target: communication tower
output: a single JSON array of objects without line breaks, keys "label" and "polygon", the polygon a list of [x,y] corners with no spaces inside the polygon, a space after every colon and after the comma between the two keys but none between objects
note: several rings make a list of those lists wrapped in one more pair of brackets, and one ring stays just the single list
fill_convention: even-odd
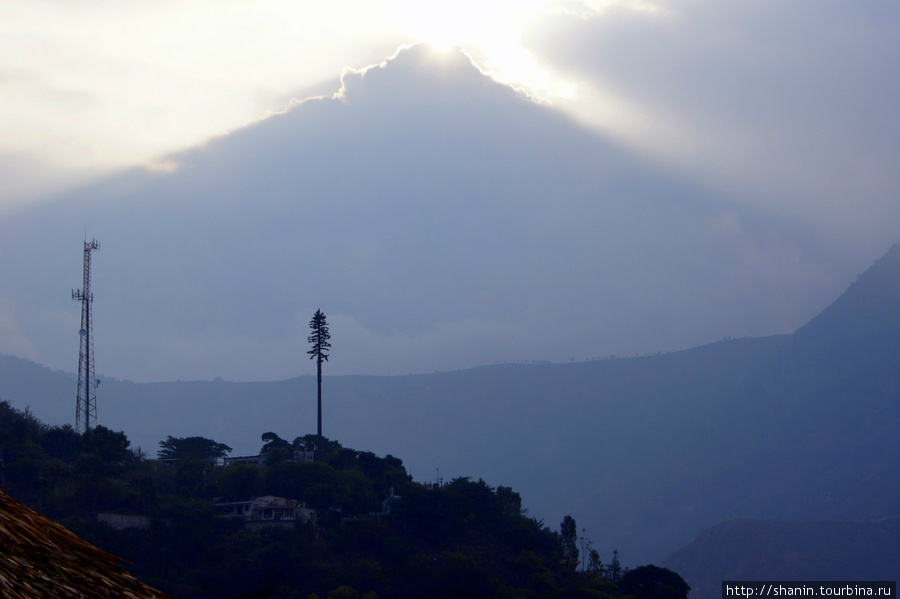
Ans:
[{"label": "communication tower", "polygon": [[95,378],[94,353],[92,338],[92,309],[93,295],[91,291],[91,252],[99,249],[99,242],[95,239],[90,242],[84,241],[83,282],[82,290],[72,290],[72,299],[82,303],[81,327],[79,332],[80,338],[77,397],[76,402],[76,430],[81,433],[88,432],[92,424],[96,424],[96,391],[99,381]]}]

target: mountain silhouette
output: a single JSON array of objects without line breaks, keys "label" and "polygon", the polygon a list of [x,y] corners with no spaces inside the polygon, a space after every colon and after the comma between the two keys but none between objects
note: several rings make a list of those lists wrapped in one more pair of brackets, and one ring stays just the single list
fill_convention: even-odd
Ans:
[{"label": "mountain silhouette", "polygon": [[[599,550],[618,548],[627,564],[658,561],[719,521],[736,518],[812,521],[860,521],[896,517],[900,511],[900,483],[894,459],[900,447],[895,431],[900,420],[900,350],[890,329],[900,311],[900,303],[883,300],[896,288],[895,270],[900,256],[896,247],[861,276],[832,305],[793,335],[725,340],[697,348],[652,356],[557,364],[503,364],[449,372],[392,377],[326,376],[324,384],[324,434],[380,453],[407,456],[407,468],[419,480],[458,476],[483,477],[521,490],[525,507],[552,525],[571,512]],[[167,435],[208,437],[235,447],[235,453],[255,453],[261,444],[258,431],[273,430],[286,439],[315,430],[315,377],[307,376],[278,382],[236,383],[219,380],[144,384],[104,379],[98,404],[100,423],[124,432],[148,453]],[[70,422],[75,385],[72,377],[4,355],[1,396],[51,422]],[[865,327],[837,325],[860,320],[847,313],[873,302],[883,307],[881,318],[868,318]]]}]

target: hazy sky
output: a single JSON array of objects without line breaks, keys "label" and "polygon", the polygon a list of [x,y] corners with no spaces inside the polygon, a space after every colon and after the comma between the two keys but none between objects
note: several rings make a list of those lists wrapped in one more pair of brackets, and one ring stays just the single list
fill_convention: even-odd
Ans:
[{"label": "hazy sky", "polygon": [[[105,374],[142,380],[212,377],[270,379],[302,374],[306,320],[319,307],[330,316],[345,357],[332,371],[400,374],[462,367],[508,359],[563,359],[684,347],[723,337],[789,332],[809,319],[900,236],[900,7],[893,2],[771,1],[605,1],[307,2],[181,0],[174,2],[0,0],[0,248],[5,286],[0,292],[0,350],[74,371],[78,312],[65,295],[80,284],[80,243],[86,228],[104,244],[96,259],[98,327],[98,369]],[[283,257],[304,251],[290,241],[308,233],[309,223],[299,217],[319,211],[339,231],[313,239],[324,248],[314,274]],[[555,306],[566,323],[548,344],[536,332]],[[467,56],[445,49],[444,56],[398,49],[424,40],[441,49],[460,44]],[[251,319],[259,297],[280,298]],[[307,286],[276,282],[288,272]],[[236,342],[254,357],[233,355]],[[288,205],[298,195],[311,205]],[[409,203],[427,194],[428,206]]]}]

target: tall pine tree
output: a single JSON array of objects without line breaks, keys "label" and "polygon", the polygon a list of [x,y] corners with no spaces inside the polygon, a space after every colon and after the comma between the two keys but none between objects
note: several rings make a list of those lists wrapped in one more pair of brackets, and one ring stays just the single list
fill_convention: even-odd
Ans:
[{"label": "tall pine tree", "polygon": [[563,557],[567,562],[570,568],[574,571],[578,563],[579,551],[577,545],[577,527],[574,518],[566,514],[561,524],[560,539]]},{"label": "tall pine tree", "polygon": [[317,367],[317,386],[318,424],[317,433],[320,445],[322,438],[322,362],[327,361],[329,356],[328,352],[331,345],[329,342],[330,337],[327,320],[324,314],[321,310],[317,310],[310,322],[309,325],[313,332],[308,338],[308,342],[312,344],[312,348],[308,353],[311,359],[316,359]]}]

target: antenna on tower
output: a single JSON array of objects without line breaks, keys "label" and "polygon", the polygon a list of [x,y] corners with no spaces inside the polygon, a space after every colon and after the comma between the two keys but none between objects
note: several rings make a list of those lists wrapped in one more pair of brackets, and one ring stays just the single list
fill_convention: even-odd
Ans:
[{"label": "antenna on tower", "polygon": [[76,402],[76,430],[81,433],[89,432],[92,423],[96,424],[96,388],[99,382],[95,377],[94,358],[94,352],[92,340],[92,309],[93,295],[91,291],[91,252],[100,248],[99,242],[95,239],[89,242],[84,240],[83,285],[82,289],[72,291],[72,300],[82,302],[81,328],[79,332],[80,340],[78,375],[78,384]]}]

